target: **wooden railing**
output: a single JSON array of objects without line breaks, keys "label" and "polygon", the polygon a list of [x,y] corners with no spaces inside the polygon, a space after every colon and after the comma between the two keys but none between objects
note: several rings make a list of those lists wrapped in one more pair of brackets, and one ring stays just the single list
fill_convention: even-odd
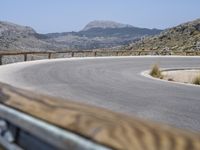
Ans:
[{"label": "wooden railing", "polygon": [[[39,149],[44,148],[49,149],[53,147],[53,149],[100,149],[139,150],[200,150],[200,134],[189,131],[185,131],[161,124],[124,115],[100,108],[84,104],[78,103],[68,100],[64,100],[36,94],[32,92],[16,88],[6,84],[0,83],[0,123],[3,119],[8,125],[8,127],[14,138],[11,143],[20,147],[27,149],[31,146],[36,146],[35,149]],[[28,61],[28,55],[47,55],[49,59],[54,58],[53,55],[63,53],[71,53],[70,57],[74,57],[79,53],[84,53],[81,51],[75,52],[8,52],[0,53],[1,58],[8,55],[24,55],[24,61]],[[87,51],[86,53],[92,53],[91,56],[97,56],[103,53],[98,51]],[[111,54],[119,55],[126,52],[122,51],[116,51]],[[149,54],[149,51],[143,51],[139,54]],[[0,129],[0,136],[2,134]],[[0,144],[1,142],[1,136],[0,137]],[[188,52],[186,55],[191,53]]]},{"label": "wooden railing", "polygon": [[[107,148],[125,150],[183,150],[181,149],[190,150],[200,150],[200,134],[177,129],[164,125],[159,124],[120,114],[107,110],[84,104],[80,104],[69,100],[63,100],[35,94],[27,91],[12,87],[4,84],[0,84],[0,96],[1,94],[0,103],[6,107],[21,112],[48,123],[62,129],[76,134],[99,145],[101,145]],[[18,127],[23,129],[30,134],[37,136],[48,143],[48,134],[41,129],[38,131],[34,129],[34,125],[27,124],[27,123],[18,117],[12,116],[6,112],[3,113],[0,106],[0,117],[14,124]],[[68,141],[70,139],[55,138],[54,140],[50,140],[51,144],[58,140],[59,145],[56,145],[61,149],[76,149],[76,147],[79,143],[74,144]],[[16,141],[16,144],[21,144]]]},{"label": "wooden railing", "polygon": [[[100,50],[96,51],[92,50],[89,50],[85,51],[58,51],[60,52],[52,51],[38,51],[30,52],[4,51],[0,51],[0,65],[3,64],[4,64],[2,59],[4,58],[2,57],[17,56],[23,56],[23,60],[21,61],[28,61],[36,59],[38,59],[33,57],[40,56],[41,58],[39,59],[45,59],[43,58],[49,59],[56,58],[75,57],[91,57],[110,56],[131,56],[150,55],[173,55],[192,56],[200,56],[200,51],[159,51],[150,50],[148,51],[129,51],[125,50],[117,51],[104,51]],[[65,56],[58,56],[60,55],[67,55]],[[30,58],[27,57],[30,56]]]}]

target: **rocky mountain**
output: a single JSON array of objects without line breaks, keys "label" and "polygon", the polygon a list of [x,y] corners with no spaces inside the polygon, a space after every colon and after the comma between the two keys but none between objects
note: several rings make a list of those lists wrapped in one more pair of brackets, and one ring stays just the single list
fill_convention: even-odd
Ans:
[{"label": "rocky mountain", "polygon": [[93,28],[100,28],[104,29],[109,28],[120,28],[133,27],[133,26],[125,24],[123,24],[111,21],[101,21],[95,20],[97,21],[93,21],[89,23],[84,27],[83,31],[85,31],[89,30]]},{"label": "rocky mountain", "polygon": [[0,49],[3,50],[9,49],[10,50],[31,50],[35,51],[51,49],[57,48],[56,47],[52,45],[52,44],[38,38],[38,35],[35,30],[31,28],[26,26],[22,26],[15,24],[7,22],[0,22]]},{"label": "rocky mountain", "polygon": [[130,25],[123,24],[117,23],[110,21],[93,21],[86,25],[81,31],[77,32],[69,32],[57,33],[41,34],[37,33],[34,29],[26,26],[22,26],[7,22],[0,22],[0,49],[5,50],[7,49],[12,50],[35,50],[33,51],[40,50],[69,50],[67,49],[74,50],[84,50],[88,49],[107,48],[115,46],[128,44],[134,41],[138,40],[142,37],[147,36],[151,36],[157,34],[161,32],[161,30],[155,29],[150,29],[134,27]]},{"label": "rocky mountain", "polygon": [[126,46],[124,49],[131,50],[155,50],[174,51],[188,51],[200,50],[200,19],[198,19],[193,21],[181,24],[175,27],[167,29],[162,32],[158,35],[151,37],[144,38],[141,40],[128,45],[130,46]]}]

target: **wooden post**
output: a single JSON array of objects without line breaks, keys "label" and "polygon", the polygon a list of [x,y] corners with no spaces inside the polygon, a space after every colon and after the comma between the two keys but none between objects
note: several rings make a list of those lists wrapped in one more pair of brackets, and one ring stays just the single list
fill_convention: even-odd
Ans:
[{"label": "wooden post", "polygon": [[48,59],[52,59],[51,58],[52,53],[50,51],[48,54]]},{"label": "wooden post", "polygon": [[116,53],[116,56],[118,56],[118,50]]},{"label": "wooden post", "polygon": [[96,51],[92,52],[94,53],[94,57],[96,57],[97,52]]},{"label": "wooden post", "polygon": [[0,55],[0,65],[4,64],[2,62],[2,55]]},{"label": "wooden post", "polygon": [[27,54],[24,54],[24,61],[27,61]]},{"label": "wooden post", "polygon": [[72,52],[71,55],[71,57],[74,57],[74,52]]}]

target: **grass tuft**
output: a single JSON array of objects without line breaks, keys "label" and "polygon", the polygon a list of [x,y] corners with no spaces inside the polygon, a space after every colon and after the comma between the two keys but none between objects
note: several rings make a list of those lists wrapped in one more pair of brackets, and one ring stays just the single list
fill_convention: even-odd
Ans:
[{"label": "grass tuft", "polygon": [[194,78],[192,83],[198,85],[200,85],[200,75],[199,75]]},{"label": "grass tuft", "polygon": [[153,66],[150,72],[150,75],[154,77],[162,79],[163,77],[160,70],[159,66],[156,64],[154,65]]}]

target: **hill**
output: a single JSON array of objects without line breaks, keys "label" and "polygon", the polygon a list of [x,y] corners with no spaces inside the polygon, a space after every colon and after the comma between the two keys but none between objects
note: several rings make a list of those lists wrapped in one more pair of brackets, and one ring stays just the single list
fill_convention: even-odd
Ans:
[{"label": "hill", "polygon": [[4,50],[8,49],[17,50],[31,50],[36,51],[50,49],[55,49],[56,47],[52,45],[52,44],[39,39],[38,37],[39,33],[38,35],[35,30],[30,27],[24,26],[22,26],[15,24],[7,22],[2,22],[1,20],[0,25],[0,49]]},{"label": "hill", "polygon": [[190,51],[200,50],[200,19],[198,19],[193,21],[181,24],[175,27],[167,29],[162,32],[158,35],[156,35],[152,37],[148,37],[144,38],[141,40],[130,44],[123,49],[132,50],[158,50],[177,51]]}]

